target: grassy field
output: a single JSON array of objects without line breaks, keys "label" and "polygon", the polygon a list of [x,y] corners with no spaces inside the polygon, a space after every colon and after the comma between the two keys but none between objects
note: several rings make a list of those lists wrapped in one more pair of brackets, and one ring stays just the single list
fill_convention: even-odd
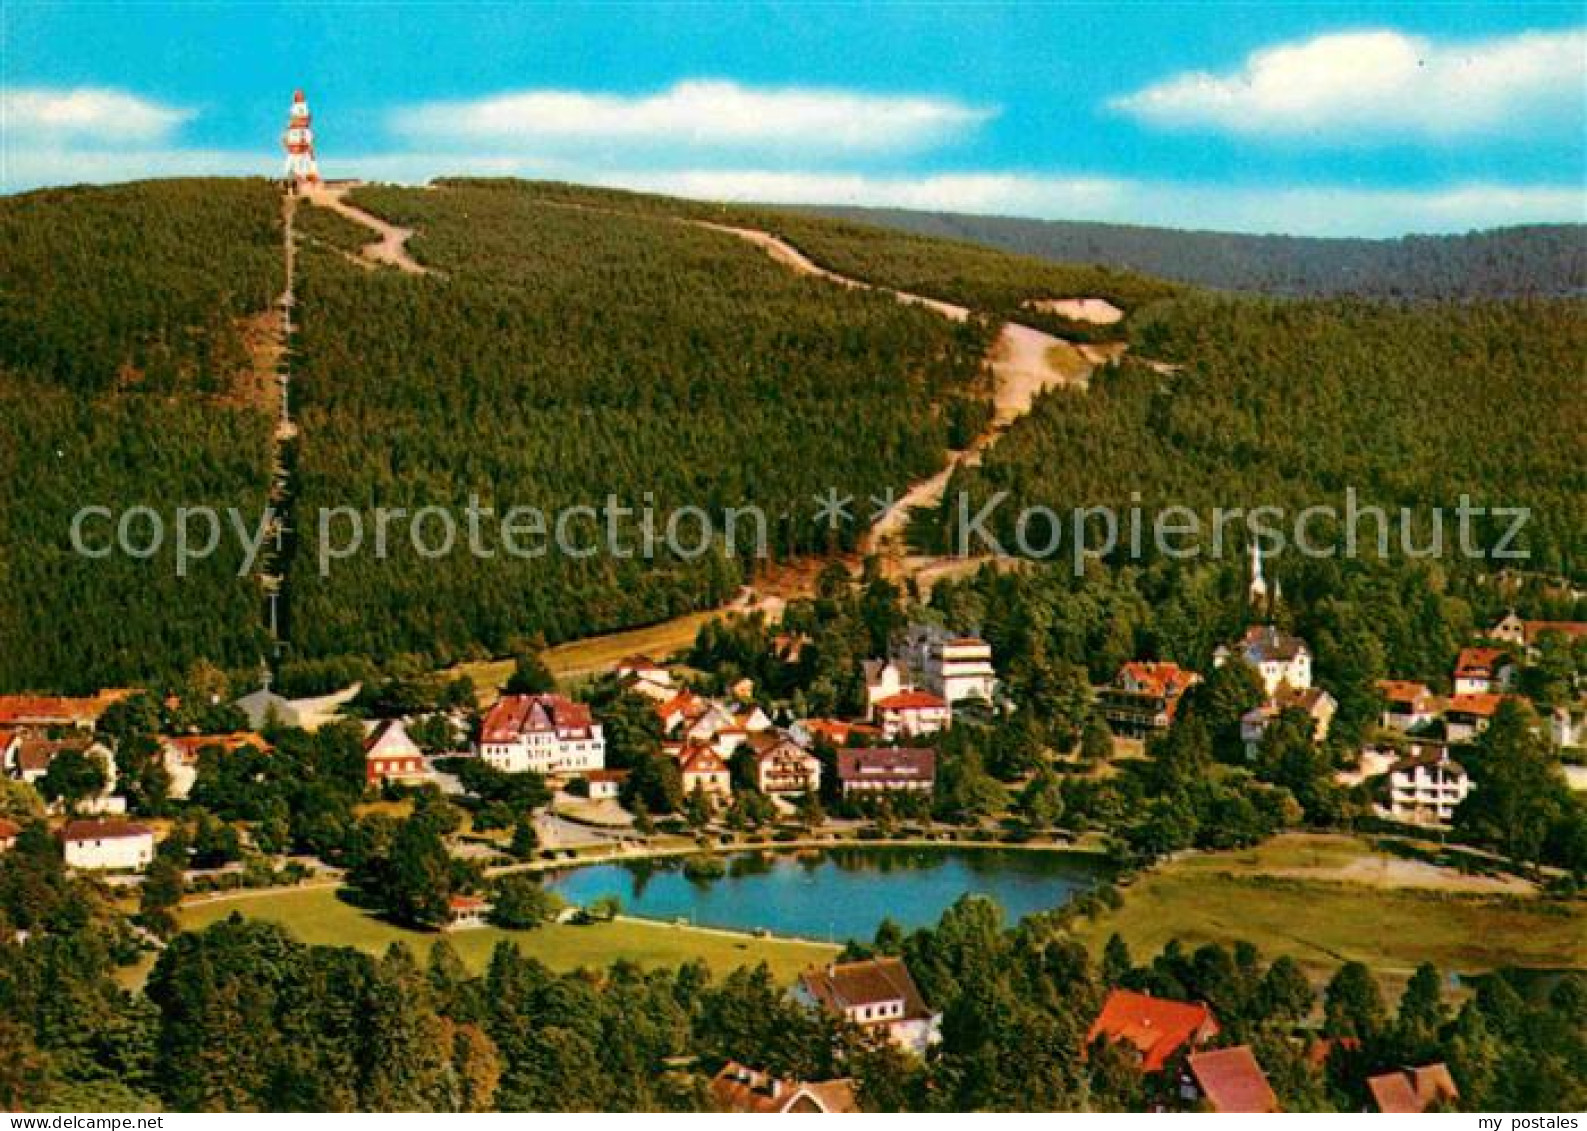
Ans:
[{"label": "grassy field", "polygon": [[[714,617],[721,615],[720,610],[709,610],[679,617],[654,625],[570,642],[548,649],[542,656],[559,683],[566,684],[611,667],[629,655],[644,654],[659,660],[692,646],[701,626]],[[511,659],[462,662],[450,670],[452,674],[467,675],[473,680],[482,702],[492,702],[511,674],[514,664]]]},{"label": "grassy field", "polygon": [[1270,957],[1288,953],[1318,975],[1327,975],[1345,961],[1360,960],[1395,982],[1426,960],[1446,971],[1472,973],[1509,965],[1540,968],[1587,967],[1587,910],[1505,892],[1473,890],[1478,886],[1503,884],[1374,852],[1368,844],[1352,837],[1281,837],[1256,850],[1191,856],[1148,874],[1125,891],[1124,906],[1082,926],[1081,937],[1098,951],[1112,932],[1122,933],[1138,960],[1155,953],[1173,937],[1189,948],[1211,941],[1249,940]]},{"label": "grassy field", "polygon": [[675,965],[701,958],[718,974],[764,960],[780,980],[790,983],[803,968],[826,961],[838,949],[822,944],[770,939],[628,919],[586,926],[550,925],[534,931],[510,932],[491,927],[459,931],[440,936],[409,931],[386,923],[338,899],[333,889],[324,887],[286,890],[189,906],[180,913],[184,929],[199,929],[236,911],[250,917],[282,923],[300,940],[312,944],[352,946],[378,955],[393,941],[402,940],[423,956],[436,937],[447,937],[469,969],[482,972],[497,941],[513,940],[525,954],[539,959],[554,969],[601,968],[620,960],[631,960],[650,967]]}]

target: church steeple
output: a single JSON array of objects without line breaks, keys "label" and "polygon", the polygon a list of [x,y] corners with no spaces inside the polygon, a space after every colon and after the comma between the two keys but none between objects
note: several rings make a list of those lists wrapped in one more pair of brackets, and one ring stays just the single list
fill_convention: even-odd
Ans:
[{"label": "church steeple", "polygon": [[1266,602],[1268,594],[1268,587],[1262,571],[1261,552],[1259,543],[1253,538],[1251,545],[1251,578],[1248,589],[1248,598],[1251,605],[1260,606]]}]

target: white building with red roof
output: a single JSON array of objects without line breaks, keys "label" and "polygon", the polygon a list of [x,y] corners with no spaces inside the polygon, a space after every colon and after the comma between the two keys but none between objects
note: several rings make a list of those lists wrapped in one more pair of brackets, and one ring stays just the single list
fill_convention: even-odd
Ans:
[{"label": "white building with red roof", "polygon": [[887,738],[912,737],[938,732],[950,726],[952,721],[952,708],[946,700],[931,692],[920,690],[907,690],[879,700],[873,705],[873,717]]},{"label": "white building with red roof", "polygon": [[604,768],[605,742],[601,725],[594,721],[588,706],[555,694],[503,696],[488,712],[482,724],[478,747],[480,756],[486,763],[503,772],[534,772],[546,775],[572,775]]},{"label": "white building with red roof", "polygon": [[421,749],[408,734],[401,720],[383,720],[375,725],[365,738],[366,782],[373,787],[388,782],[402,784],[419,784],[431,781],[435,778]]},{"label": "white building with red roof", "polygon": [[1200,681],[1200,675],[1171,661],[1133,661],[1123,665],[1113,683],[1101,696],[1103,714],[1113,728],[1120,733],[1137,734],[1168,728],[1176,714],[1180,700],[1188,689]]},{"label": "white building with red roof", "polygon": [[1489,647],[1468,647],[1460,651],[1453,674],[1454,691],[1457,696],[1495,693],[1508,689],[1514,673],[1514,665],[1505,649]]},{"label": "white building with red roof", "polygon": [[729,798],[732,791],[730,766],[726,760],[711,747],[703,745],[687,745],[680,754],[679,768],[682,787],[685,794],[693,794],[697,790],[709,797]]}]

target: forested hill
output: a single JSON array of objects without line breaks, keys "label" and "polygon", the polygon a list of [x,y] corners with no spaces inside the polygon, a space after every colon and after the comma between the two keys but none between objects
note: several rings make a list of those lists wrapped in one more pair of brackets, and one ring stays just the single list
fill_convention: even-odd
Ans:
[{"label": "forested hill", "polygon": [[[387,553],[375,550],[373,511],[532,507],[551,514],[599,505],[656,506],[655,529],[692,507],[718,517],[752,505],[769,517],[768,551],[789,558],[855,549],[862,521],[831,529],[811,504],[827,490],[862,501],[928,478],[984,428],[991,414],[984,358],[999,319],[1012,317],[1069,338],[1128,340],[1131,359],[1099,372],[1087,393],[1049,393],[958,484],[975,496],[1006,488],[1022,501],[1085,506],[1146,495],[1199,506],[1256,499],[1300,506],[1356,485],[1367,502],[1426,504],[1456,493],[1534,507],[1530,545],[1549,568],[1578,575],[1584,560],[1581,357],[1587,302],[1558,298],[1418,304],[1215,297],[1122,267],[1052,260],[783,210],[723,207],[557,184],[455,180],[430,189],[356,188],[349,203],[414,231],[407,248],[431,273],[412,275],[359,258],[366,230],[306,200],[297,205],[292,403],[299,434],[288,451],[300,541],[287,570],[288,651],[278,684],[296,692],[363,674],[367,663],[433,665],[645,624],[721,603],[752,577],[754,563],[716,537],[689,553],[509,556],[493,534],[484,549],[430,558],[398,524]],[[179,507],[233,508],[251,532],[272,489],[274,361],[258,348],[284,277],[280,189],[264,181],[210,180],[56,190],[0,200],[0,691],[65,691],[173,681],[205,659],[249,681],[272,644],[263,629],[260,582],[229,525],[215,556],[176,574],[170,526]],[[151,557],[83,558],[68,541],[73,514],[92,504],[114,519],[151,507],[167,525],[165,546]],[[767,229],[838,274],[963,305],[986,316],[959,323],[875,291],[799,275],[738,236],[682,220]],[[364,519],[363,552],[329,561],[315,517],[342,508]],[[1042,307],[1042,299],[1104,297],[1127,314],[1112,326],[1073,322]],[[1472,290],[1502,264],[1468,273]],[[147,538],[148,510],[129,528]]]},{"label": "forested hill", "polygon": [[1587,294],[1587,225],[1536,225],[1450,235],[1411,236],[1395,239],[1317,238],[1216,232],[966,214],[826,206],[798,211],[896,229],[915,234],[955,239],[1055,261],[1095,263],[1211,288],[1296,296],[1336,296],[1469,299]]}]

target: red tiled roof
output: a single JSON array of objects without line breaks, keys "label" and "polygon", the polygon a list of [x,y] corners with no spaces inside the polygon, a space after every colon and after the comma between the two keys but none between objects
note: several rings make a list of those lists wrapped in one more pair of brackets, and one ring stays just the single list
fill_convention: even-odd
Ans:
[{"label": "red tiled roof", "polygon": [[1210,1008],[1204,1003],[1191,1004],[1158,998],[1132,991],[1117,989],[1111,992],[1085,1040],[1088,1045],[1101,1036],[1113,1042],[1133,1045],[1141,1054],[1143,1071],[1159,1071],[1170,1056],[1186,1045],[1199,1043],[1217,1034],[1219,1028]]},{"label": "red tiled roof", "polygon": [[1125,664],[1121,672],[1121,679],[1126,674],[1148,693],[1166,698],[1178,696],[1201,677],[1197,673],[1180,667],[1177,663],[1165,661],[1133,661]]},{"label": "red tiled roof", "polygon": [[105,691],[91,697],[8,695],[0,696],[0,724],[13,723],[31,723],[37,725],[72,725],[82,721],[96,722],[110,706],[132,694],[131,690]]},{"label": "red tiled roof", "polygon": [[903,1020],[922,1020],[930,1018],[932,1013],[903,961],[898,958],[889,957],[828,965],[807,970],[800,977],[801,984],[809,995],[826,1008],[841,1013],[850,1009],[901,1000],[904,1006]]},{"label": "red tiled roof", "polygon": [[838,746],[844,745],[854,735],[871,738],[879,738],[882,733],[880,729],[871,725],[832,719],[811,718],[802,721],[801,725],[814,737],[823,738],[833,745]]},{"label": "red tiled roof", "polygon": [[656,705],[655,710],[658,716],[664,720],[671,715],[678,712],[688,713],[697,703],[697,697],[690,691],[686,689],[680,691],[670,699]]},{"label": "red tiled roof", "polygon": [[1385,679],[1377,681],[1377,687],[1388,703],[1413,705],[1417,700],[1428,698],[1432,692],[1425,684],[1413,681]]},{"label": "red tiled roof", "polygon": [[59,831],[61,839],[68,841],[119,839],[150,835],[152,830],[145,826],[126,821],[109,819],[81,819],[67,822]]},{"label": "red tiled roof", "polygon": [[1468,714],[1479,717],[1491,717],[1507,696],[1494,693],[1469,693],[1452,696],[1446,703],[1446,713]]},{"label": "red tiled roof", "polygon": [[448,907],[454,911],[461,911],[478,910],[486,906],[486,900],[478,896],[464,895],[451,895],[448,900]]},{"label": "red tiled roof", "polygon": [[1277,1098],[1249,1046],[1243,1046],[1189,1054],[1186,1064],[1209,1104],[1218,1113],[1268,1113],[1279,1111]]},{"label": "red tiled roof", "polygon": [[1468,647],[1460,650],[1455,669],[1456,676],[1484,676],[1491,675],[1500,661],[1508,656],[1506,651],[1500,648],[1484,647]]},{"label": "red tiled roof", "polygon": [[918,690],[902,691],[877,701],[875,705],[879,710],[893,711],[944,709],[947,705],[943,699],[929,692]]},{"label": "red tiled roof", "polygon": [[513,742],[526,733],[554,731],[561,735],[590,732],[592,725],[592,718],[588,707],[556,694],[512,695],[502,697],[491,709],[484,720],[481,733],[483,742]]},{"label": "red tiled roof", "polygon": [[1372,1076],[1367,1081],[1368,1088],[1380,1112],[1408,1114],[1422,1113],[1435,1104],[1458,1099],[1460,1093],[1443,1062]]},{"label": "red tiled roof", "polygon": [[714,750],[707,746],[700,745],[684,749],[680,759],[680,769],[683,774],[698,774],[727,772],[727,763]]},{"label": "red tiled roof", "polygon": [[838,778],[843,782],[889,780],[934,781],[935,751],[922,748],[846,748],[838,751]]},{"label": "red tiled roof", "polygon": [[6,818],[0,817],[0,840],[14,840],[19,834],[22,828],[16,823]]},{"label": "red tiled roof", "polygon": [[1572,639],[1587,637],[1587,622],[1561,621],[1530,621],[1523,621],[1523,632],[1526,643],[1530,645],[1535,644],[1537,637],[1547,632],[1558,632]]},{"label": "red tiled roof", "polygon": [[621,783],[627,780],[630,771],[614,769],[596,769],[586,771],[582,774],[586,780],[592,782],[614,782]]},{"label": "red tiled roof", "polygon": [[229,734],[173,736],[164,737],[161,741],[176,750],[181,760],[188,763],[196,763],[200,750],[211,747],[218,747],[228,752],[232,752],[244,746],[250,746],[261,751],[267,751],[269,747],[262,737],[251,732],[236,732]]},{"label": "red tiled roof", "polygon": [[18,747],[16,757],[16,767],[19,772],[32,773],[46,771],[55,755],[66,749],[83,750],[87,744],[81,741],[58,740],[40,737],[24,737]]}]

